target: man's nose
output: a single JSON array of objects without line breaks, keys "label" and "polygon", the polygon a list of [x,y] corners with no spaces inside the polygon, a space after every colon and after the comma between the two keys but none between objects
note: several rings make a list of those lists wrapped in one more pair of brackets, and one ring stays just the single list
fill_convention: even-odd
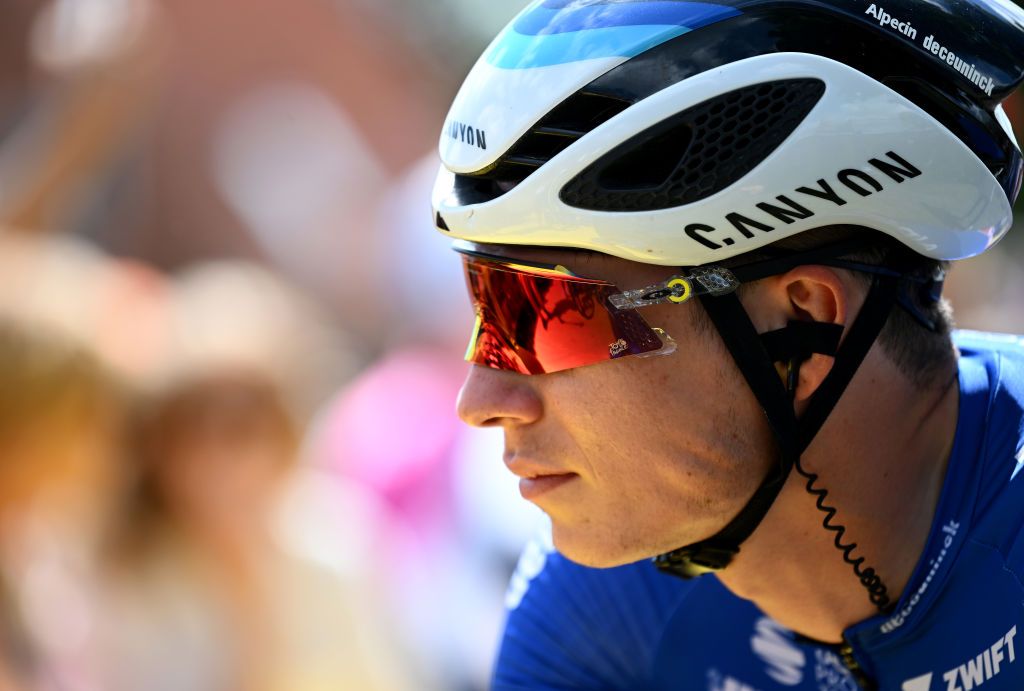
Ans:
[{"label": "man's nose", "polygon": [[543,414],[542,401],[530,381],[533,377],[516,373],[494,369],[478,365],[472,365],[460,392],[457,405],[458,414],[463,421],[476,427],[513,426],[530,424],[540,419]]}]

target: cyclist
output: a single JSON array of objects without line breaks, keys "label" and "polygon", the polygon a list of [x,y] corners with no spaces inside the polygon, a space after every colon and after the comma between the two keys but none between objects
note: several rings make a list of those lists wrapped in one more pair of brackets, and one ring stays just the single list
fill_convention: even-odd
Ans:
[{"label": "cyclist", "polygon": [[508,620],[495,674],[495,689],[779,689],[1024,689],[1024,660],[1016,633],[1024,633],[1024,477],[1024,343],[1016,338],[952,333],[950,309],[940,296],[948,262],[985,252],[1007,232],[1022,179],[1022,157],[1000,103],[1024,80],[1024,11],[1006,1],[723,0],[708,2],[621,0],[537,0],[503,31],[468,75],[441,137],[442,168],[434,192],[435,223],[461,254],[477,316],[459,412],[469,424],[504,428],[506,465],[520,478],[520,492],[550,515],[552,544],[529,547],[510,588]]}]

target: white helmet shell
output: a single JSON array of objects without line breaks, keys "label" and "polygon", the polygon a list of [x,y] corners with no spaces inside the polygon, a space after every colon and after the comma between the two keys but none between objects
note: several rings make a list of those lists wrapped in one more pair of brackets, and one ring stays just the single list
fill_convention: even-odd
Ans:
[{"label": "white helmet shell", "polygon": [[[674,266],[701,265],[739,255],[807,230],[832,225],[858,225],[886,233],[922,255],[946,261],[974,256],[994,245],[1013,224],[1009,188],[957,134],[918,104],[860,70],[825,56],[801,52],[777,52],[739,59],[689,76],[654,92],[590,129],[528,173],[485,198],[460,193],[458,181],[488,175],[547,116],[598,78],[646,50],[693,30],[741,14],[734,6],[673,2],[691,14],[645,25],[579,29],[598,16],[608,24],[610,3],[577,3],[543,0],[532,5],[498,37],[474,68],[455,101],[441,138],[442,167],[432,196],[437,226],[451,238],[482,243],[583,248],[641,262]],[[659,204],[617,207],[579,201],[580,176],[677,115],[739,90],[794,80],[812,81],[821,85],[821,93],[790,132],[743,173],[703,195]],[[670,3],[622,3],[612,22],[639,21],[636,8]],[[1004,112],[994,105],[993,122],[1020,160]],[[695,5],[713,9],[706,14],[693,14]],[[735,151],[719,156],[726,164]]]}]

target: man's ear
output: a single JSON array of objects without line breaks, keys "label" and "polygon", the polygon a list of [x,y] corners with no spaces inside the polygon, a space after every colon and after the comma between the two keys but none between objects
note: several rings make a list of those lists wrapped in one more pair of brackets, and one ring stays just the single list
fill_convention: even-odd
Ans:
[{"label": "man's ear", "polygon": [[[795,268],[784,274],[763,279],[743,294],[743,302],[757,331],[763,333],[784,328],[791,321],[809,321],[836,324],[846,327],[851,304],[857,294],[852,277],[845,273],[819,265],[804,265]],[[825,355],[815,354],[801,364],[795,398],[796,403],[804,402],[814,393],[831,370],[834,358]],[[785,363],[778,365],[780,376],[785,377]]]}]

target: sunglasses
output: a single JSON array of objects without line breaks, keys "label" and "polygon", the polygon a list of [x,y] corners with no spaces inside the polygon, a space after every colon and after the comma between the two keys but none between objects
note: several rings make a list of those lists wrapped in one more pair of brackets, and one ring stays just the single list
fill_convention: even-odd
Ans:
[{"label": "sunglasses", "polygon": [[740,283],[729,270],[721,267],[703,267],[646,288],[623,291],[610,282],[578,276],[563,266],[520,261],[486,254],[457,245],[455,249],[461,254],[476,320],[466,357],[468,362],[492,368],[526,374],[550,373],[630,356],[645,357],[671,354],[677,345],[663,329],[650,326],[637,310],[645,306],[669,303],[680,304],[702,294],[719,295],[734,292]]}]

